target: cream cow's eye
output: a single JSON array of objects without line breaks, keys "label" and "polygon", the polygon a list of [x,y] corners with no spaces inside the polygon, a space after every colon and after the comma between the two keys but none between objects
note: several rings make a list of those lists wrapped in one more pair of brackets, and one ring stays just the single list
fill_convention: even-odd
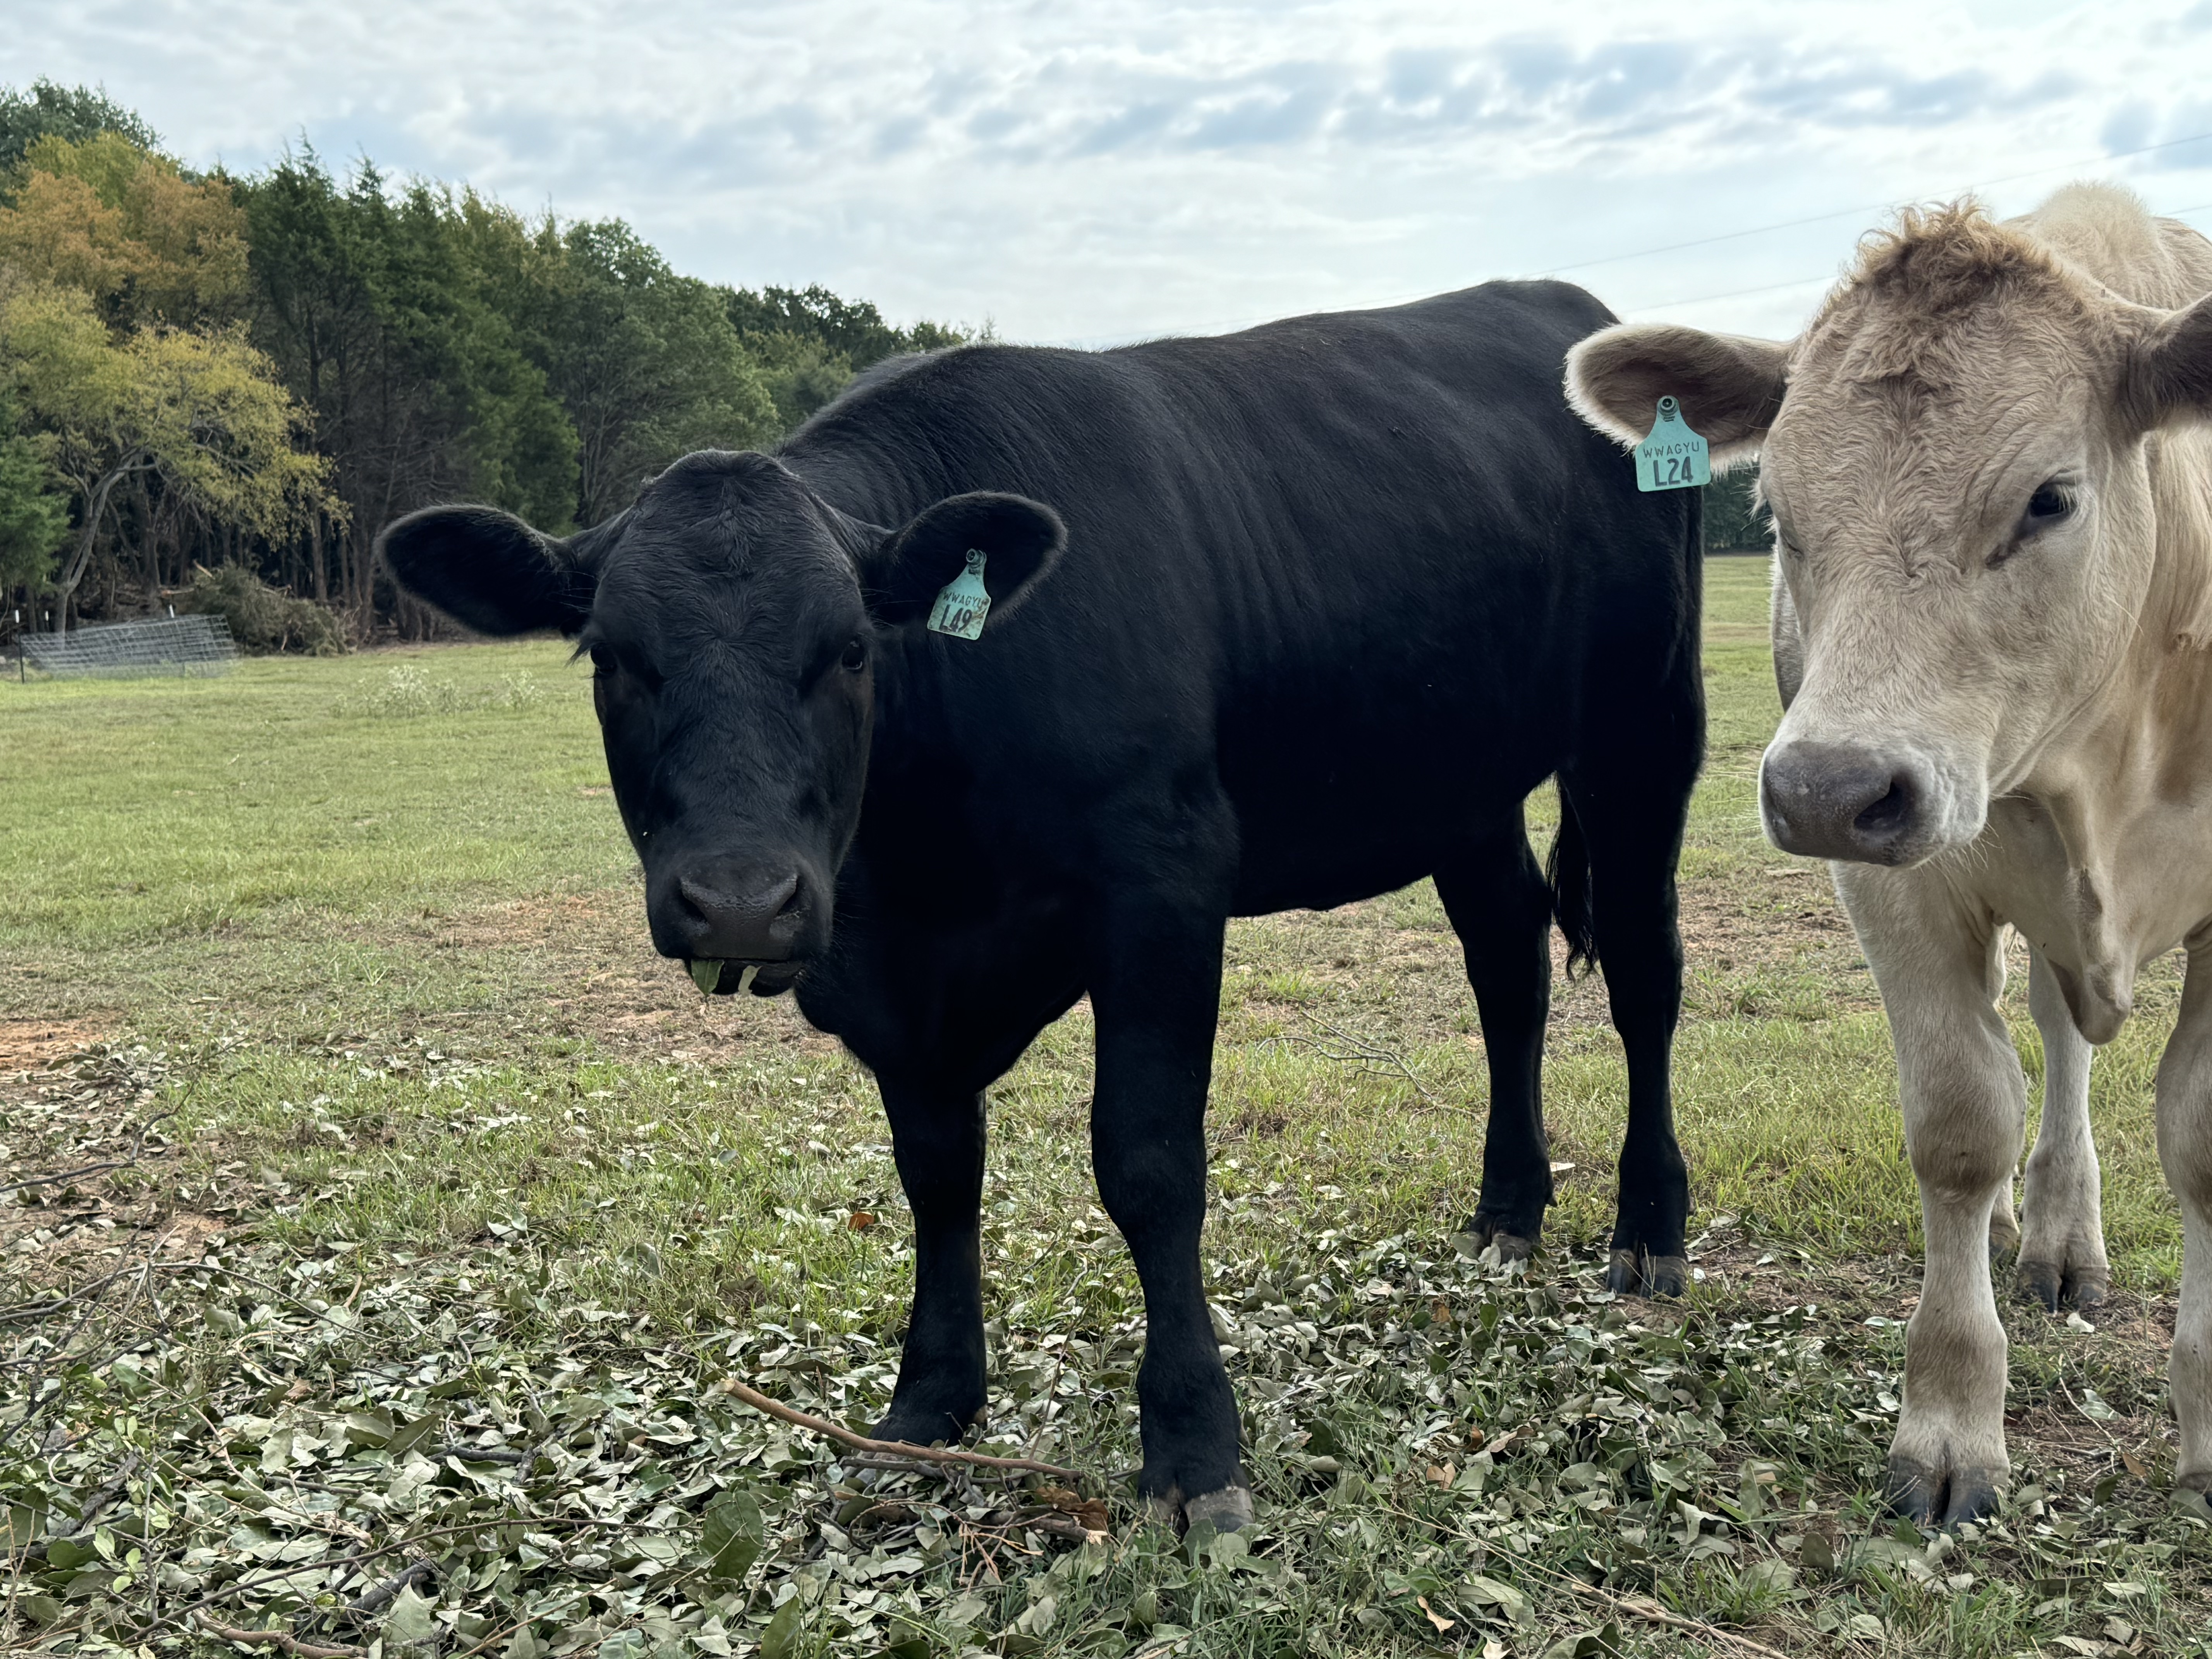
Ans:
[{"label": "cream cow's eye", "polygon": [[2059,482],[2053,480],[2041,483],[2030,497],[2022,519],[2022,532],[2032,533],[2063,521],[2073,515],[2075,505],[2073,491]]}]

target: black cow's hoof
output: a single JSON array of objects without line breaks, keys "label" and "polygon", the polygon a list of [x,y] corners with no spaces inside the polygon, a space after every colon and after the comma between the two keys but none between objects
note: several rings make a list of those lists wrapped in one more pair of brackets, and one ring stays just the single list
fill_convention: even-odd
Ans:
[{"label": "black cow's hoof", "polygon": [[1917,1526],[1948,1531],[1962,1522],[1979,1520],[1996,1510],[2005,1472],[1983,1468],[1971,1468],[1946,1471],[1936,1469],[1913,1460],[1893,1455],[1888,1462],[1885,1497],[1893,1511]]},{"label": "black cow's hoof", "polygon": [[2015,1285],[2022,1295],[2038,1301],[2047,1312],[2056,1314],[2064,1304],[2085,1310],[2101,1306],[2108,1294],[2108,1280],[2087,1272],[2071,1271],[2064,1265],[2052,1262],[2022,1261],[2016,1268]]},{"label": "black cow's hoof", "polygon": [[1211,1525],[1217,1533],[1238,1532],[1251,1526],[1255,1519],[1254,1499],[1249,1487],[1232,1486],[1195,1498],[1184,1500],[1178,1490],[1147,1499],[1147,1516],[1158,1524],[1189,1530],[1203,1523]]},{"label": "black cow's hoof", "polygon": [[1637,1250],[1616,1249],[1611,1252],[1607,1279],[1607,1289],[1616,1294],[1670,1297],[1680,1297],[1691,1280],[1690,1268],[1685,1255],[1645,1256]]},{"label": "black cow's hoof", "polygon": [[1684,1294],[1692,1280],[1691,1269],[1685,1255],[1647,1256],[1644,1266],[1646,1293],[1652,1297],[1678,1297]]},{"label": "black cow's hoof", "polygon": [[1537,1247],[1535,1237],[1520,1235],[1500,1230],[1492,1233],[1486,1242],[1488,1246],[1496,1249],[1501,1264],[1525,1262],[1532,1258]]},{"label": "black cow's hoof", "polygon": [[1479,1209],[1464,1230],[1486,1247],[1496,1247],[1501,1263],[1524,1262],[1533,1258],[1540,1239],[1540,1219],[1532,1222]]},{"label": "black cow's hoof", "polygon": [[957,1444],[969,1425],[981,1416],[985,1407],[979,1405],[963,1414],[953,1410],[904,1402],[895,1399],[888,1414],[869,1433],[872,1439],[927,1447],[940,1444]]},{"label": "black cow's hoof", "polygon": [[1638,1294],[1641,1286],[1641,1273],[1638,1252],[1632,1250],[1614,1249],[1610,1255],[1607,1279],[1607,1289],[1614,1294],[1627,1295]]}]

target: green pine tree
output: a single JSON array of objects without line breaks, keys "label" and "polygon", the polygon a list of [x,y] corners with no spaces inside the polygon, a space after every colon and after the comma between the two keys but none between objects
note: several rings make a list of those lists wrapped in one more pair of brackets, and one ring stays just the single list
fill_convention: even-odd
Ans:
[{"label": "green pine tree", "polygon": [[1756,499],[1757,467],[1747,465],[1714,480],[1704,489],[1705,546],[1711,552],[1764,551],[1771,547],[1772,537],[1770,516]]},{"label": "green pine tree", "polygon": [[50,578],[70,529],[68,495],[54,486],[58,483],[35,440],[20,432],[18,412],[11,389],[0,386],[0,595],[16,586],[39,587]]}]

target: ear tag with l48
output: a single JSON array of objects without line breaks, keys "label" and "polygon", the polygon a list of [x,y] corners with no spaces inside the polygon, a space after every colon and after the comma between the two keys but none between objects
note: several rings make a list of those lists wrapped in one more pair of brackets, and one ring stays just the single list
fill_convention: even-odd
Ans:
[{"label": "ear tag with l48", "polygon": [[965,568],[939,592],[927,618],[926,626],[933,631],[970,641],[978,639],[992,602],[982,580],[988,556],[981,550],[970,549],[965,554]]},{"label": "ear tag with l48", "polygon": [[1638,489],[1645,493],[1707,484],[1711,480],[1707,441],[1689,428],[1675,398],[1670,395],[1659,398],[1656,420],[1650,434],[1634,448]]}]

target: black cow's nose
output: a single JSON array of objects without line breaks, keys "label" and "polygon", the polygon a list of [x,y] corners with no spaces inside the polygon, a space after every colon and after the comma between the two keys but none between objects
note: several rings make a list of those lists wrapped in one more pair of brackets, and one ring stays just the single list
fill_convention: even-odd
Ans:
[{"label": "black cow's nose", "polygon": [[794,869],[709,860],[685,872],[677,882],[678,907],[686,955],[693,960],[781,961],[790,957],[811,921],[805,884]]},{"label": "black cow's nose", "polygon": [[1903,863],[1918,851],[1923,837],[1927,789],[1910,760],[1849,744],[1801,742],[1779,745],[1767,752],[1761,771],[1762,805],[1770,836],[1783,850],[1806,856],[1884,864]]}]

